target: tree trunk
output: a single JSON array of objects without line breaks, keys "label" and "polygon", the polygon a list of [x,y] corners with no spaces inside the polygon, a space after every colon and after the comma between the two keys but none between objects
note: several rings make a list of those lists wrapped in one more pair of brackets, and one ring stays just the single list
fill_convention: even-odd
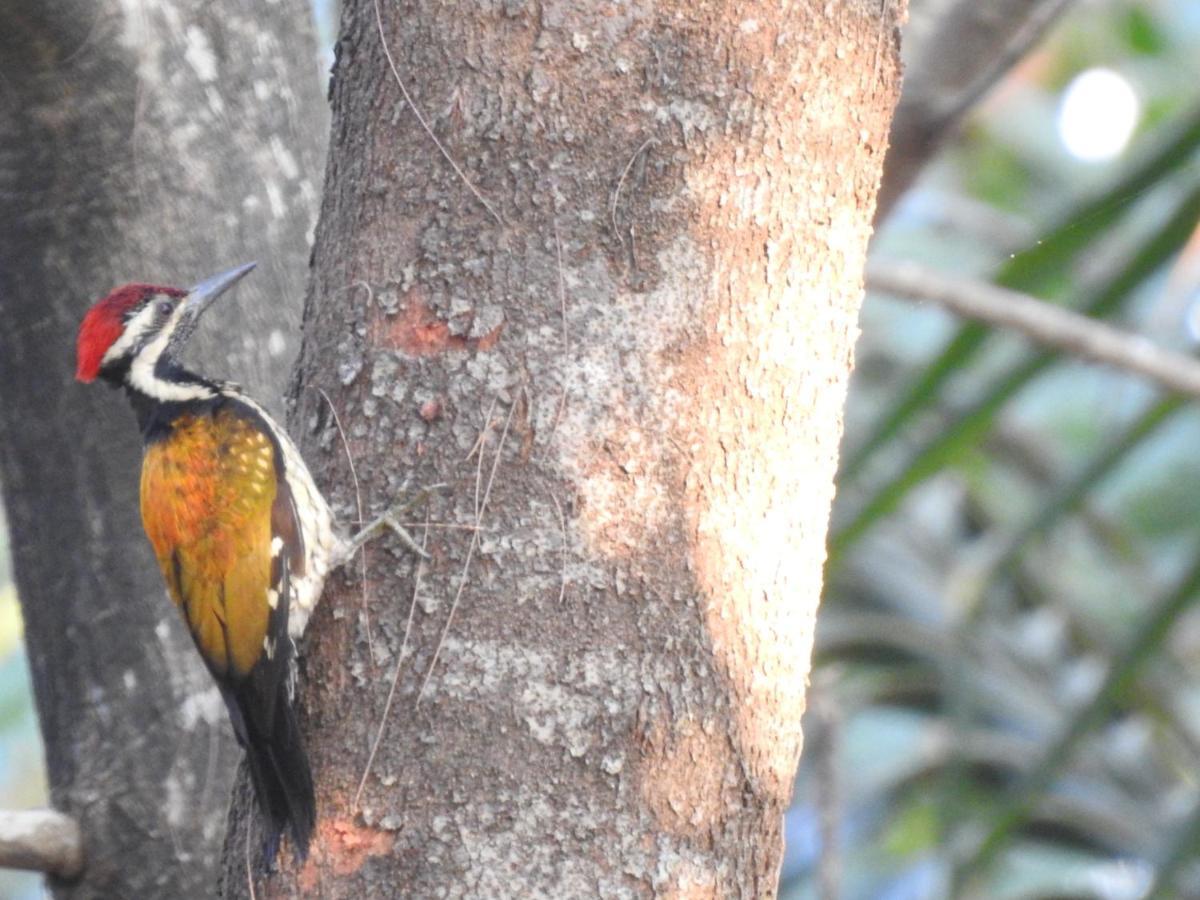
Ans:
[{"label": "tree trunk", "polygon": [[273,4],[155,1],[0,3],[0,184],[5,220],[0,232],[0,432],[0,467],[29,656],[54,805],[80,819],[86,846],[86,872],[80,883],[55,885],[58,897],[211,897],[236,754],[222,704],[168,600],[136,515],[140,436],[122,395],[72,383],[75,331],[86,305],[116,284],[133,279],[186,284],[231,264],[258,257],[263,266],[224,311],[221,333],[204,341],[205,369],[246,379],[263,398],[278,397],[292,359],[309,230],[315,214],[324,115],[306,9],[301,0]]},{"label": "tree trunk", "polygon": [[[898,82],[895,8],[888,3],[607,3],[570,0],[465,4],[347,0],[333,91],[334,129],[301,357],[301,383],[327,390],[338,408],[368,516],[422,485],[449,484],[406,516],[432,558],[422,565],[393,538],[368,547],[366,611],[356,569],[332,579],[304,643],[306,728],[318,782],[319,831],[310,860],[257,883],[256,896],[459,897],[771,896],[776,888],[783,812],[791,795],[844,400],[875,193]],[[290,421],[343,518],[353,518],[355,487],[333,416],[312,392],[301,394]],[[227,891],[249,895],[240,838],[226,852]]]}]

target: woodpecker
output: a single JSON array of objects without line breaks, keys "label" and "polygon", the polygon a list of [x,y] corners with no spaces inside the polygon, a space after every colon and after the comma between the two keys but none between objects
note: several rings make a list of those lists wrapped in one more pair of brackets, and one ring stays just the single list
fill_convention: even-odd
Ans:
[{"label": "woodpecker", "polygon": [[404,532],[389,513],[349,540],[336,529],[331,511],[288,433],[235,384],[203,377],[184,368],[177,358],[205,310],[255,267],[252,262],[204,280],[189,290],[140,282],[117,288],[86,311],[77,338],[77,380],[101,380],[124,390],[136,415],[144,443],[140,492],[141,518],[166,585],[226,703],[236,738],[246,753],[253,786],[267,826],[264,860],[269,868],[285,830],[299,859],[306,857],[316,818],[312,775],[297,723],[292,694],[295,642],[302,634],[330,570],[346,561],[381,526]]}]

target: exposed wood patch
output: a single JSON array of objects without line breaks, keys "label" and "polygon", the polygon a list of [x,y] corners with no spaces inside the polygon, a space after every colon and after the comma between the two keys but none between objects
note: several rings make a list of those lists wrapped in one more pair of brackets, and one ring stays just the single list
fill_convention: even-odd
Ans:
[{"label": "exposed wood patch", "polygon": [[436,315],[429,305],[422,290],[417,286],[405,292],[399,311],[393,316],[373,309],[369,323],[371,342],[375,347],[390,347],[412,356],[431,356],[450,351],[489,351],[496,346],[504,326],[503,321],[479,337],[471,337],[452,331],[450,324]]}]

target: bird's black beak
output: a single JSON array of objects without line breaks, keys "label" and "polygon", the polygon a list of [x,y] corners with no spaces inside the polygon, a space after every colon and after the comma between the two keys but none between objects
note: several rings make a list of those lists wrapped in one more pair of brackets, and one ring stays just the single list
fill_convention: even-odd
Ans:
[{"label": "bird's black beak", "polygon": [[171,340],[171,349],[178,351],[190,336],[202,315],[212,302],[227,291],[257,266],[257,262],[250,262],[210,277],[196,284],[183,299],[183,315],[176,328]]},{"label": "bird's black beak", "polygon": [[184,300],[189,319],[195,320],[199,318],[213,300],[223,294],[257,266],[257,262],[250,262],[205,279],[192,288]]}]

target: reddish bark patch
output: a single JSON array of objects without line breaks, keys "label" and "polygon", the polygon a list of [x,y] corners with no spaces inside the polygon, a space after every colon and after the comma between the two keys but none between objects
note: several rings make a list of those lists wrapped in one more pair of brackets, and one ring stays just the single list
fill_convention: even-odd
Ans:
[{"label": "reddish bark patch", "polygon": [[309,858],[297,878],[297,884],[305,897],[316,890],[322,882],[322,874],[331,874],[341,877],[357,872],[370,857],[388,855],[393,843],[393,836],[388,832],[359,825],[348,819],[337,818],[318,821],[315,851]]},{"label": "reddish bark patch", "polygon": [[376,346],[399,350],[411,356],[428,356],[454,350],[467,351],[489,351],[497,345],[503,326],[503,322],[476,339],[452,333],[448,323],[441,319],[430,309],[421,288],[412,288],[404,294],[402,306],[396,314],[389,315],[374,309],[370,325],[371,342]]},{"label": "reddish bark patch", "polygon": [[482,351],[488,351],[495,347],[499,340],[500,334],[503,328],[503,323],[497,325],[487,333],[475,340],[475,349]]},{"label": "reddish bark patch", "polygon": [[436,399],[430,399],[421,405],[419,409],[419,414],[422,420],[428,423],[434,422],[441,416],[442,410],[442,405],[440,401]]}]

